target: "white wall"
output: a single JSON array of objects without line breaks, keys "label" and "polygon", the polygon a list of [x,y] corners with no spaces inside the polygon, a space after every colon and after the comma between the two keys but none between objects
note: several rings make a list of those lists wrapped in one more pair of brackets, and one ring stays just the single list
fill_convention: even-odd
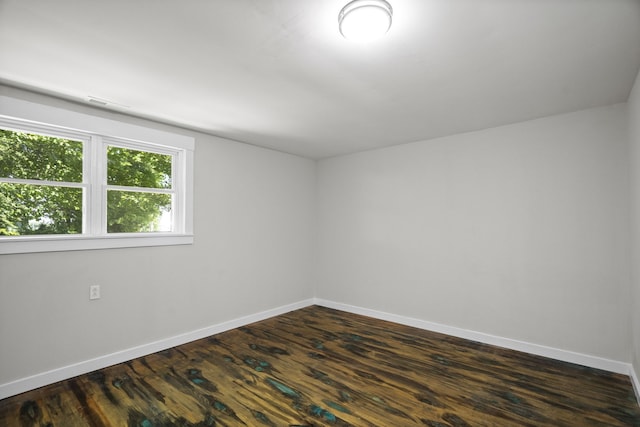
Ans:
[{"label": "white wall", "polygon": [[[196,140],[195,165],[195,245],[187,246],[48,253],[0,256],[0,384],[144,344],[313,297],[312,239],[315,235],[315,163],[307,159],[140,120],[99,111],[4,87],[2,94],[194,136]],[[88,301],[89,284],[101,284],[102,298],[97,301]]]},{"label": "white wall", "polygon": [[[636,378],[640,379],[640,73],[639,73],[629,99],[629,124],[630,131],[632,184],[631,185],[632,221],[631,219],[632,233],[632,255],[631,260],[632,270],[632,289],[633,293],[632,304],[632,361],[636,374]],[[640,388],[637,392],[640,400]]]},{"label": "white wall", "polygon": [[540,119],[519,124],[323,160],[318,163],[318,298],[504,337],[620,361],[629,361],[630,314],[628,249],[629,193],[628,177],[626,104]]}]

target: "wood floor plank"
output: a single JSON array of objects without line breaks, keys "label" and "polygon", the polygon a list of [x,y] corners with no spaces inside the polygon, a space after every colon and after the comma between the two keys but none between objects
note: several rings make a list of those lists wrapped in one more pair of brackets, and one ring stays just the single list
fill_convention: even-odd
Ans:
[{"label": "wood floor plank", "polygon": [[443,427],[494,426],[640,426],[640,411],[628,377],[487,345],[366,317],[313,306],[111,367],[0,401],[0,426],[120,426],[153,427],[176,426],[418,426]]}]

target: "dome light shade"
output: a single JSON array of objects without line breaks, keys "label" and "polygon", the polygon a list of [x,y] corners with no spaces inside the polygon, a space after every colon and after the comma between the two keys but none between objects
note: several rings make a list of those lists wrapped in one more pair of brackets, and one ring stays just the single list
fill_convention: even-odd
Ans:
[{"label": "dome light shade", "polygon": [[340,32],[346,39],[358,41],[366,41],[375,39],[380,37],[387,33],[391,26],[393,13],[391,5],[386,0],[353,0],[344,6],[339,15],[338,19]]}]

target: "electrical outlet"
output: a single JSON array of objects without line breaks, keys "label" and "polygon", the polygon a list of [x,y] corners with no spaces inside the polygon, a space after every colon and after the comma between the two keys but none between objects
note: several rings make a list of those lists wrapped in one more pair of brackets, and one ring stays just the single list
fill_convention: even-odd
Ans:
[{"label": "electrical outlet", "polygon": [[100,286],[98,285],[91,285],[90,288],[90,292],[89,299],[91,300],[100,299]]}]

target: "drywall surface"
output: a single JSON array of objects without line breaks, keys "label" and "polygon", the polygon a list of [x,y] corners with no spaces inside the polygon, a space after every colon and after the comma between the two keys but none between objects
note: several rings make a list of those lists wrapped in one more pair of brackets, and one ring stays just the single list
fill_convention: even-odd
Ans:
[{"label": "drywall surface", "polygon": [[[196,137],[195,160],[194,220],[195,240],[194,245],[182,246],[5,255],[0,257],[0,383],[5,383],[90,359],[313,297],[312,241],[315,224],[315,163],[307,159],[114,114],[95,110],[4,87],[1,94],[185,134]],[[101,299],[89,302],[89,287],[92,283],[101,285]]]},{"label": "drywall surface", "polygon": [[318,164],[318,273],[317,298],[348,304],[532,343],[622,361],[629,362],[630,311],[628,270],[629,178],[628,173],[626,103],[475,132],[322,160]]},{"label": "drywall surface", "polygon": [[[639,73],[629,99],[628,105],[629,115],[629,126],[631,170],[631,201],[632,205],[631,226],[632,249],[631,253],[632,279],[632,361],[636,376],[640,380],[640,75]],[[640,390],[636,391],[640,394]]]}]

